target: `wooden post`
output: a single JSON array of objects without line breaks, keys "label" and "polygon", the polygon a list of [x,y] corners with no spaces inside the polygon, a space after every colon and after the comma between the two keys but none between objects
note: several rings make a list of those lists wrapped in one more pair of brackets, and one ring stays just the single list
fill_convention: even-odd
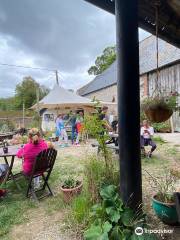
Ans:
[{"label": "wooden post", "polygon": [[23,128],[25,128],[25,103],[23,101]]},{"label": "wooden post", "polygon": [[124,203],[128,203],[129,207],[136,208],[142,203],[142,189],[141,170],[140,147],[140,101],[139,78],[139,52],[138,29],[138,0],[115,0],[116,28],[117,65],[118,109],[119,143],[120,149],[119,153],[120,169],[120,192]]}]

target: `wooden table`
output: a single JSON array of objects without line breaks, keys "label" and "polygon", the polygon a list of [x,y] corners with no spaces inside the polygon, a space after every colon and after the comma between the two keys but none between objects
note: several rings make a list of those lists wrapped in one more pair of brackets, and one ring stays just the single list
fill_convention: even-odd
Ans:
[{"label": "wooden table", "polygon": [[109,137],[116,138],[118,138],[120,136],[116,133],[109,133]]},{"label": "wooden table", "polygon": [[3,150],[3,148],[0,148],[0,157],[4,158],[5,163],[9,166],[8,172],[4,181],[5,183],[9,180],[13,180],[18,188],[19,190],[19,186],[16,181],[16,177],[21,173],[15,174],[13,174],[12,170],[14,163],[15,157],[18,150],[21,146],[19,145],[15,145],[17,146],[9,146],[8,149],[8,153],[4,153]]},{"label": "wooden table", "polygon": [[14,132],[8,132],[10,133],[6,133],[0,134],[0,141],[2,141],[6,139],[12,139],[12,138],[14,134]]}]

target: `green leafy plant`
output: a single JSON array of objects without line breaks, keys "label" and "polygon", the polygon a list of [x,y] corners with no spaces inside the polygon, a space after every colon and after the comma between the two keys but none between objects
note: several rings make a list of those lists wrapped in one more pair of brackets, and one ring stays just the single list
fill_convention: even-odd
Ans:
[{"label": "green leafy plant", "polygon": [[152,126],[154,128],[155,132],[170,132],[171,130],[170,122],[168,121],[160,123],[153,123]]},{"label": "green leafy plant", "polygon": [[102,114],[100,110],[100,104],[98,100],[94,99],[94,107],[95,111],[94,114],[85,116],[84,126],[89,135],[90,135],[96,139],[100,146],[101,151],[106,163],[106,164],[108,168],[108,162],[109,152],[106,145],[106,141],[110,139],[106,125],[107,124],[105,120],[101,120],[101,114]]},{"label": "green leafy plant", "polygon": [[154,97],[153,96],[149,97],[146,98],[142,101],[141,106],[144,111],[149,109],[158,108],[156,107],[163,108],[175,111],[179,110],[177,99],[177,98],[179,94],[175,92],[173,93],[168,94],[165,96],[161,95],[163,96],[158,95]]},{"label": "green leafy plant", "polygon": [[69,189],[74,188],[80,185],[81,182],[78,180],[73,179],[75,178],[69,177],[66,179],[65,179],[62,185],[62,188]]},{"label": "green leafy plant", "polygon": [[[90,225],[88,229],[84,233],[84,239],[87,240],[122,240],[139,239],[137,235],[135,235],[134,231],[137,226],[144,227],[145,223],[145,215],[140,213],[140,211],[136,213],[130,208],[124,205],[117,191],[117,188],[113,185],[109,185],[104,187],[100,191],[100,195],[102,198],[102,202],[93,206],[90,215]],[[149,239],[145,234],[141,239]]]}]

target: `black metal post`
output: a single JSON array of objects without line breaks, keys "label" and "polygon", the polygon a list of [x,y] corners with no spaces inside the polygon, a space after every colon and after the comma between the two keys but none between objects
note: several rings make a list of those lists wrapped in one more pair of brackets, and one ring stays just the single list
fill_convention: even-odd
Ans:
[{"label": "black metal post", "polygon": [[142,188],[141,171],[140,148],[140,97],[139,74],[139,52],[138,29],[138,0],[115,0],[116,27],[117,43],[117,75],[118,97],[119,134],[119,141],[120,151],[119,155],[120,165],[120,190],[123,201],[133,208],[137,208],[142,202]]}]

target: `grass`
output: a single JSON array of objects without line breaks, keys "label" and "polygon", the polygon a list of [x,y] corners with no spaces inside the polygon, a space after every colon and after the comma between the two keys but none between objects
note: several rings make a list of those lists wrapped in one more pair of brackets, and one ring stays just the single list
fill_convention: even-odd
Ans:
[{"label": "grass", "polygon": [[158,144],[162,144],[160,145],[167,143],[162,137],[157,135],[158,136],[153,136],[153,141],[157,143]]},{"label": "grass", "polygon": [[7,184],[7,188],[9,192],[5,198],[4,200],[0,200],[1,201],[0,208],[0,237],[1,237],[8,233],[11,228],[13,225],[22,223],[28,220],[25,215],[25,213],[28,209],[36,207],[36,206],[33,202],[28,199],[25,198],[25,192],[24,194],[25,188],[25,184],[24,186],[23,181],[20,181],[21,186],[23,193],[18,192],[13,182],[11,182]]},{"label": "grass", "polygon": [[[88,156],[88,149],[82,148],[67,148],[66,150],[62,149],[59,150],[59,154],[54,167],[50,180],[50,184],[56,196],[52,198],[47,198],[41,201],[40,204],[36,204],[30,200],[25,198],[25,192],[26,186],[24,183],[23,179],[19,180],[22,191],[20,192],[16,187],[13,182],[8,182],[7,187],[9,193],[5,199],[0,201],[0,239],[9,240],[9,233],[14,226],[28,222],[33,219],[34,216],[28,213],[35,212],[37,216],[42,209],[47,218],[52,217],[59,212],[65,215],[67,225],[71,231],[74,226],[75,231],[80,232],[84,229],[87,224],[90,206],[92,205],[89,194],[90,189],[87,186],[87,182],[83,181],[84,187],[82,194],[73,200],[71,204],[64,204],[59,188],[59,187],[64,178],[70,175],[76,178],[83,178],[85,166],[88,164],[87,160],[84,156]],[[172,147],[165,143],[160,144],[156,141],[158,147],[150,160],[146,158],[142,159],[142,167],[148,170],[152,173],[156,173],[163,174],[163,168],[171,163],[171,159],[175,159],[178,158],[176,147]],[[145,179],[143,177],[143,183],[144,195],[147,196],[145,205],[148,206],[148,211],[151,211],[150,202],[150,197],[151,193]],[[98,163],[94,163],[91,167],[96,169],[92,172],[98,179],[97,171],[97,167],[100,167]],[[114,161],[117,161],[115,157]]]},{"label": "grass", "polygon": [[170,156],[174,156],[178,154],[178,152],[177,148],[173,147],[168,147],[166,150],[167,155]]},{"label": "grass", "polygon": [[[26,198],[25,195],[26,188],[27,186],[23,178],[17,180],[21,188],[21,191],[18,190],[16,186],[13,182],[8,182],[6,186],[8,193],[6,197],[2,200],[0,200],[0,239],[8,239],[9,234],[8,234],[11,230],[13,226],[25,223],[29,221],[29,210],[37,209],[35,210],[38,211],[42,208],[47,216],[51,216],[57,212],[69,208],[63,201],[62,196],[60,192],[59,187],[64,178],[68,175],[79,176],[83,173],[83,168],[81,165],[82,160],[79,159],[79,156],[75,156],[67,152],[63,156],[60,154],[57,159],[52,173],[49,182],[55,194],[53,198],[50,197],[43,200],[38,204],[35,203],[31,200]],[[17,160],[17,166],[14,167],[14,172],[18,172],[21,164]]]}]

